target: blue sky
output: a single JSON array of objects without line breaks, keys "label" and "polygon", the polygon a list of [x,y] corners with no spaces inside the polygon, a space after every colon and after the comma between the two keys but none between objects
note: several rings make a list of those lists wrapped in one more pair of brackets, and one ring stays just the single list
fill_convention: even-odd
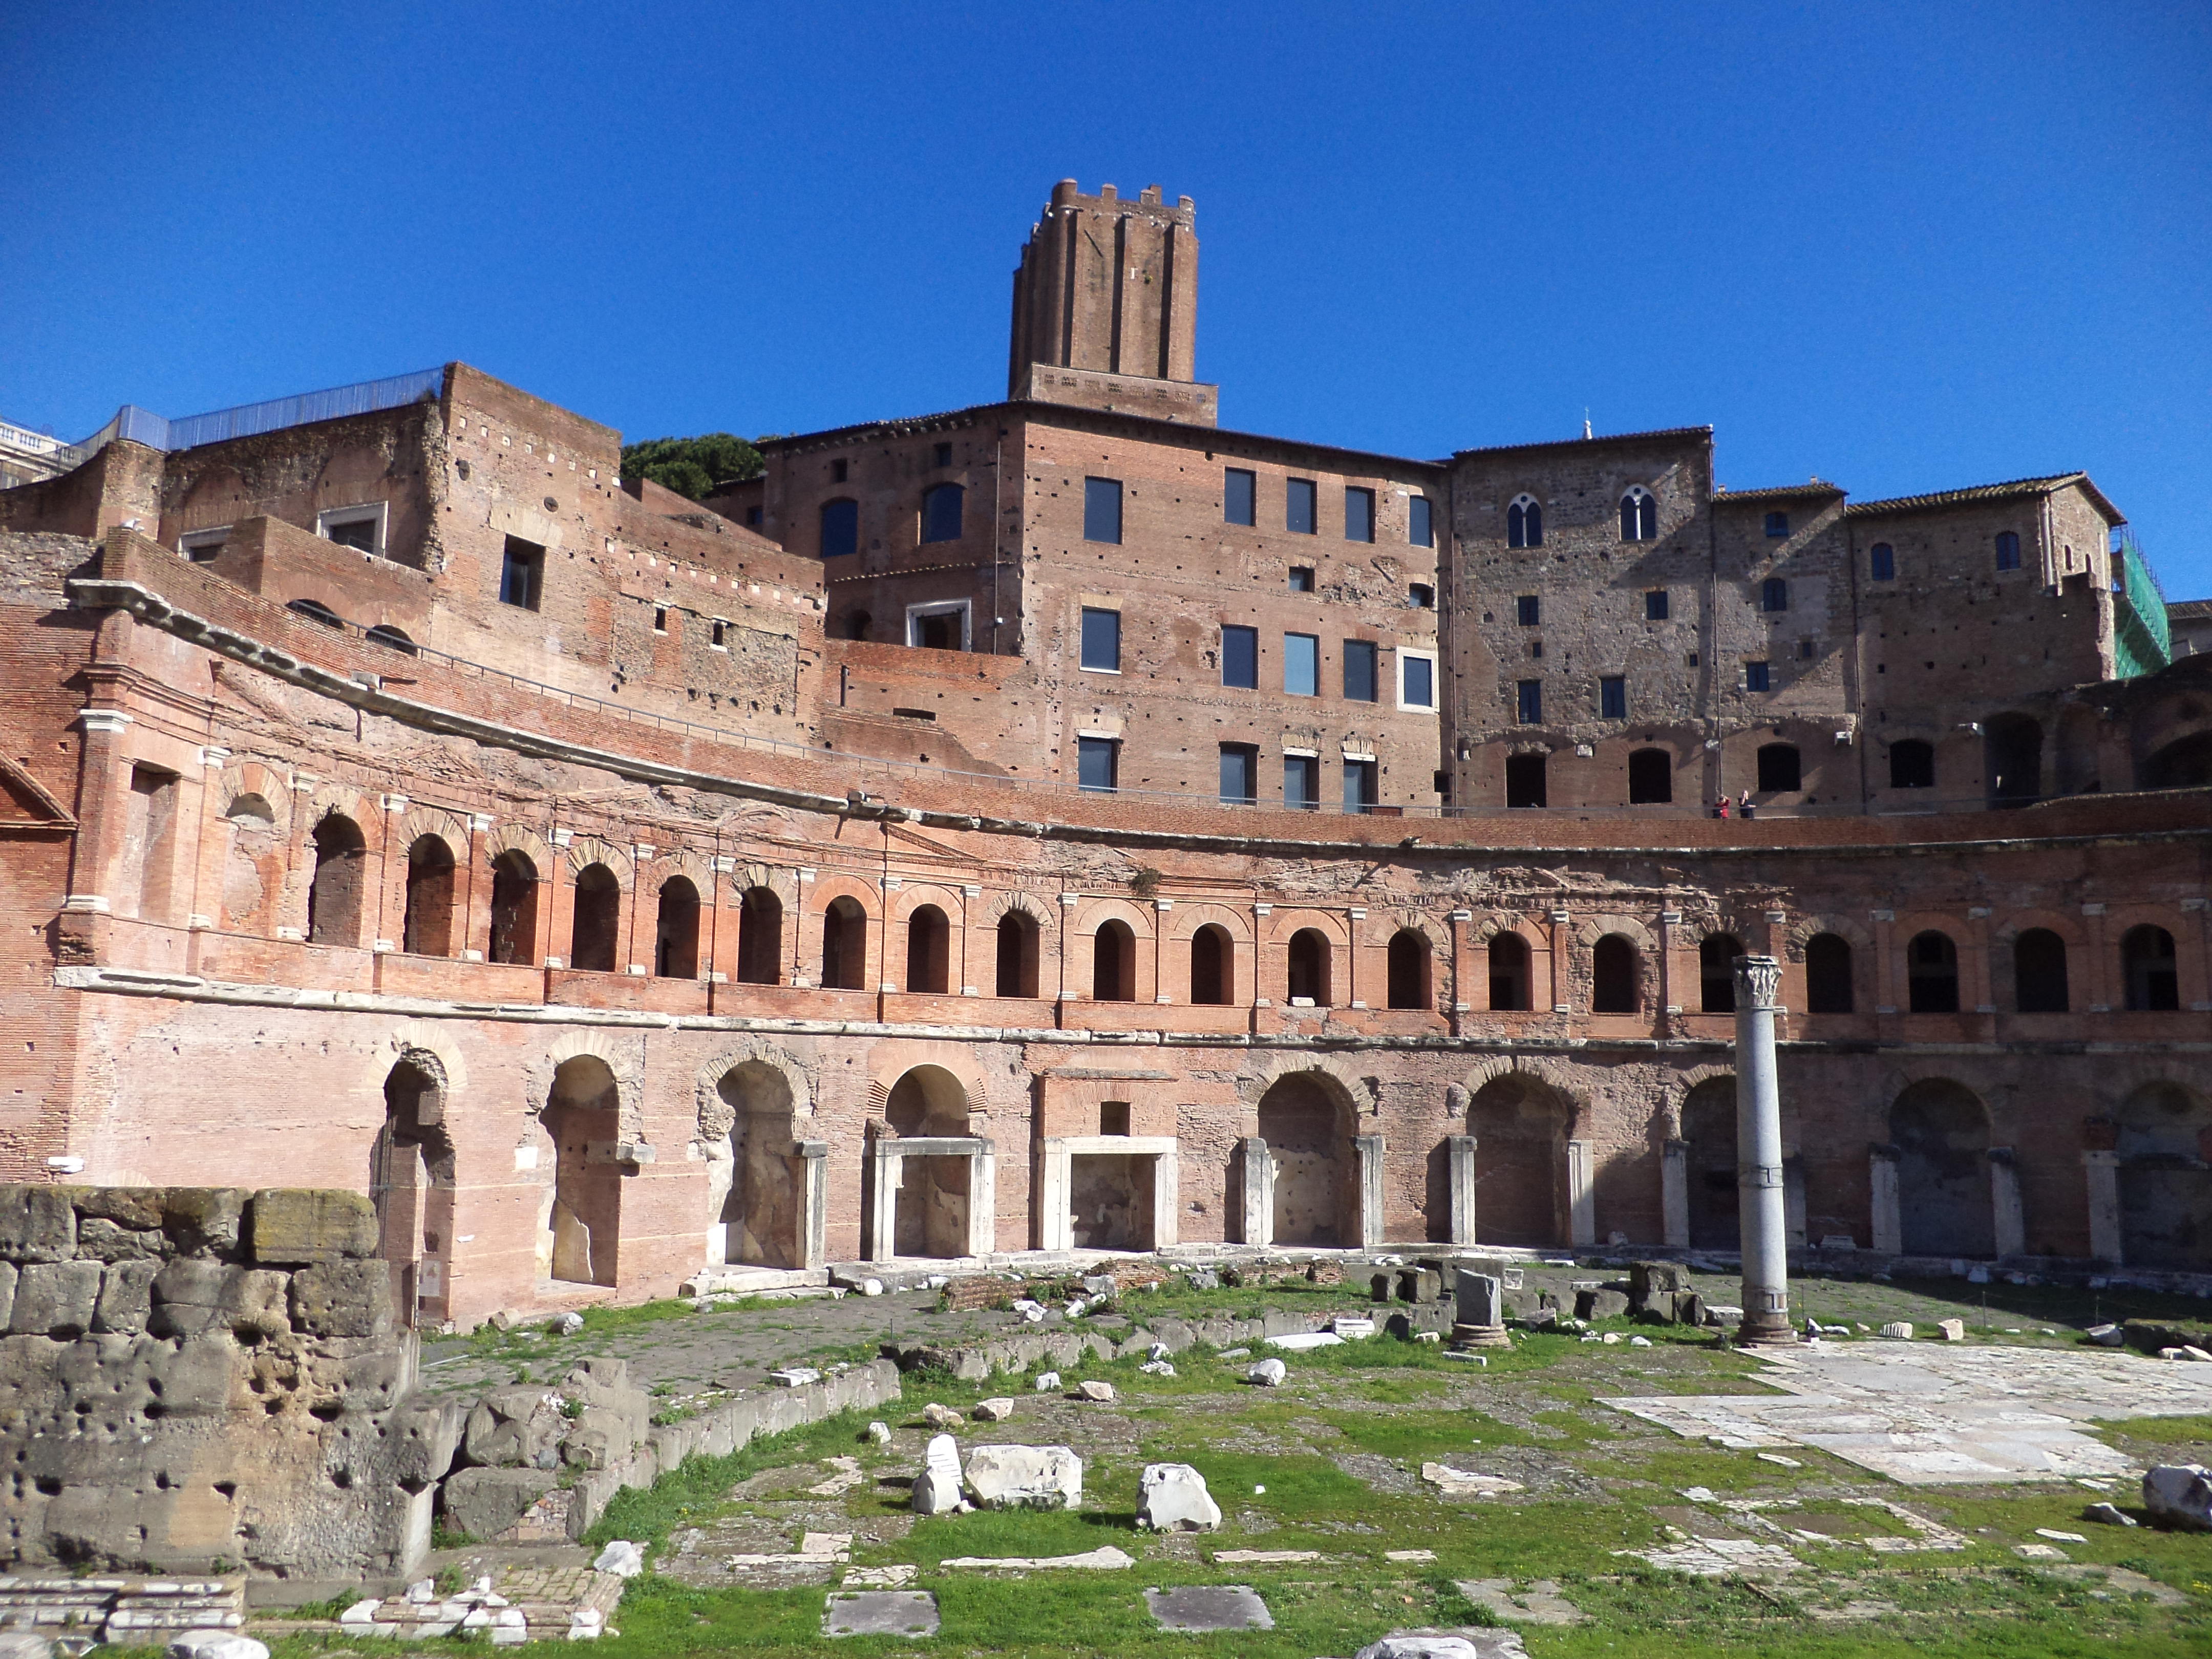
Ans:
[{"label": "blue sky", "polygon": [[2175,599],[2212,592],[2212,10],[2198,3],[1613,6],[803,5],[67,6],[19,0],[0,13],[0,107],[19,156],[0,249],[0,416],[81,437],[128,400],[173,416],[460,359],[639,437],[714,429],[793,431],[985,401],[1002,394],[1010,269],[1054,179],[1193,195],[1203,246],[1198,368],[1221,386],[1224,424],[1417,455],[1574,433],[1713,423],[1726,485],[1833,477],[1863,498],[2084,467],[2121,504]]}]

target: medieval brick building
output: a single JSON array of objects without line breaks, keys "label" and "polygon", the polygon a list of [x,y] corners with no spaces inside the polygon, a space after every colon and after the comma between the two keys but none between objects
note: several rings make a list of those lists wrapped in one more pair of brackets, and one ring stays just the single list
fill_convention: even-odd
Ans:
[{"label": "medieval brick building", "polygon": [[765,474],[697,504],[620,477],[619,434],[462,366],[179,422],[127,412],[70,472],[0,491],[7,989],[0,1179],[353,1187],[378,1196],[389,1255],[431,1321],[759,1281],[855,1260],[1200,1244],[1731,1247],[1735,1210],[1728,959],[1748,949],[1785,960],[1783,1073],[1792,1234],[1805,1248],[1887,1256],[2094,1260],[2148,1273],[2212,1271],[2212,659],[2164,663],[2163,621],[2113,505],[2080,472],[1863,503],[1829,483],[1723,491],[1705,428],[1401,458],[1224,429],[1195,368],[1195,212],[1060,185],[1021,257],[1005,401],[770,442]]}]

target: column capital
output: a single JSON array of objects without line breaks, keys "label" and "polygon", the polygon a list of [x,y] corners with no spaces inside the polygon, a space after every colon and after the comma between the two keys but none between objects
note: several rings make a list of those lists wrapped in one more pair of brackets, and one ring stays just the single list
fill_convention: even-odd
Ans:
[{"label": "column capital", "polygon": [[1733,965],[1738,1006],[1759,1009],[1778,1009],[1781,965],[1778,958],[1770,956],[1751,955],[1735,957]]}]

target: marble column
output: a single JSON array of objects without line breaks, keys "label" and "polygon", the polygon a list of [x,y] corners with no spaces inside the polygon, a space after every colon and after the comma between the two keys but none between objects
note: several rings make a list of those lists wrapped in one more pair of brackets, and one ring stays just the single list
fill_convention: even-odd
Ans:
[{"label": "marble column", "polygon": [[1779,961],[1766,955],[1735,958],[1739,1181],[1743,1315],[1737,1335],[1744,1341],[1783,1341],[1791,1338],[1787,1276],[1787,1224],[1775,1039],[1780,975]]}]

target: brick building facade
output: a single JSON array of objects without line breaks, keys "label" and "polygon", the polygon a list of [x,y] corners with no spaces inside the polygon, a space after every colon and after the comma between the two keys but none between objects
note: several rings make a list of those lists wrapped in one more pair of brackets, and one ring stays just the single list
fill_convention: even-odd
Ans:
[{"label": "brick building facade", "polygon": [[235,410],[237,434],[166,451],[118,437],[65,477],[0,492],[8,988],[0,1176],[366,1188],[428,1319],[641,1297],[873,1257],[1203,1243],[1730,1246],[1735,1211],[1726,959],[1746,948],[1784,958],[1784,1112],[1795,1237],[1888,1255],[2095,1259],[2143,1271],[2212,1271],[2212,835],[2208,659],[2124,677],[2111,505],[2081,473],[1863,504],[1832,484],[1722,491],[1704,428],[1400,459],[1224,430],[1194,367],[1194,212],[1060,186],[1023,254],[1006,402],[767,443],[767,473],[699,504],[619,478],[619,434],[456,364],[349,412],[293,424]]}]

